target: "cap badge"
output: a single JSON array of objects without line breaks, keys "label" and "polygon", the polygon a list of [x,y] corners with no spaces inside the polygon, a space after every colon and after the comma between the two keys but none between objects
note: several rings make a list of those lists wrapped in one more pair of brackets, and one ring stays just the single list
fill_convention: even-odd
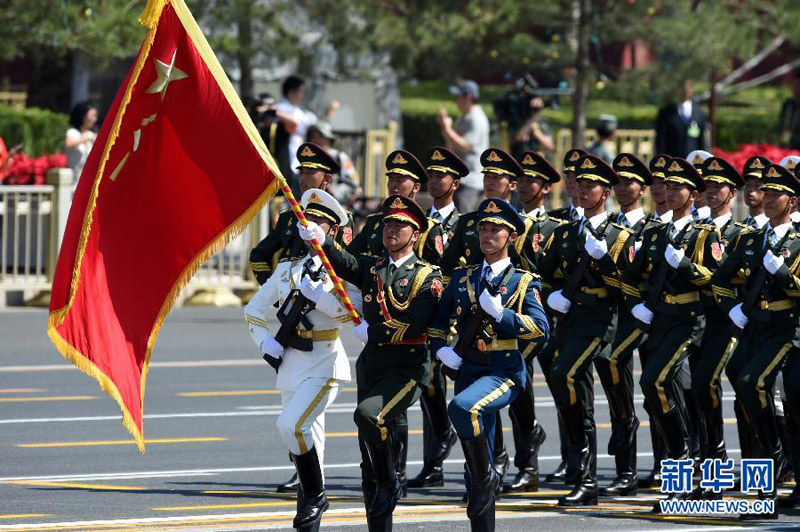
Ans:
[{"label": "cap badge", "polygon": [[623,156],[618,163],[619,168],[620,167],[627,167],[629,168],[634,166],[633,162],[626,156]]},{"label": "cap badge", "polygon": [[310,203],[314,202],[315,203],[320,203],[321,201],[320,197],[314,192],[309,196],[308,201]]},{"label": "cap badge", "polygon": [[437,161],[441,161],[446,159],[445,158],[438,149],[436,151],[435,149],[431,157],[431,160]]},{"label": "cap badge", "polygon": [[306,145],[301,152],[300,155],[304,157],[312,157],[316,155],[316,154],[313,149],[310,148],[310,146]]},{"label": "cap badge", "polygon": [[704,162],[702,155],[698,154],[696,154],[693,159],[692,162],[692,164],[700,164]]},{"label": "cap badge", "polygon": [[781,177],[780,173],[777,170],[774,166],[772,168],[771,166],[766,176],[767,177],[774,178]]},{"label": "cap badge", "polygon": [[719,161],[715,159],[709,164],[708,168],[709,170],[720,171],[724,170],[722,166],[720,165]]},{"label": "cap badge", "polygon": [[536,163],[530,154],[526,154],[522,162],[523,165],[535,165]]},{"label": "cap badge", "polygon": [[591,160],[587,158],[583,162],[580,167],[582,169],[592,169],[596,168],[596,166]]},{"label": "cap badge", "polygon": [[402,209],[406,208],[406,205],[402,200],[400,197],[396,198],[395,199],[390,206],[391,209]]},{"label": "cap badge", "polygon": [[655,165],[656,168],[663,168],[665,165],[666,167],[666,159],[663,157],[659,157],[656,162]]},{"label": "cap badge", "polygon": [[496,205],[494,201],[490,201],[484,210],[484,212],[489,213],[500,213],[502,212],[500,208]]},{"label": "cap badge", "polygon": [[580,157],[580,153],[577,151],[573,151],[569,158],[570,161],[573,162],[577,161]]},{"label": "cap badge", "polygon": [[668,169],[668,171],[672,172],[677,171],[682,171],[683,169],[679,162],[674,160]]},{"label": "cap badge", "polygon": [[490,162],[502,162],[502,158],[498,156],[496,152],[493,149],[487,157],[486,160]]}]

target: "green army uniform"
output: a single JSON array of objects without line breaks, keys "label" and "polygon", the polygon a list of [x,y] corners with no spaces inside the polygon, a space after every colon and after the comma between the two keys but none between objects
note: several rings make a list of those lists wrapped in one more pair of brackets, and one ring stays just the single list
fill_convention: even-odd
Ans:
[{"label": "green army uniform", "polygon": [[[700,422],[701,459],[715,459],[728,460],[725,445],[722,405],[722,391],[720,376],[730,354],[727,349],[730,339],[730,321],[726,313],[718,306],[711,287],[705,287],[699,292],[704,309],[706,324],[699,349],[691,353],[689,359],[693,394]],[[735,168],[722,158],[712,157],[704,161],[702,172],[704,181],[721,183],[733,189],[737,189],[744,185],[744,180]],[[734,250],[740,238],[752,230],[745,225],[734,221],[730,213],[712,221],[719,231],[721,248],[729,253]],[[721,494],[716,494],[711,490],[698,489],[697,494],[705,498],[722,498]]]},{"label": "green army uniform", "polygon": [[[681,365],[689,354],[699,348],[705,325],[705,314],[698,290],[709,285],[712,273],[723,259],[720,233],[715,226],[696,222],[689,215],[646,231],[643,236],[641,247],[634,255],[633,262],[622,272],[622,288],[626,302],[633,315],[640,319],[637,311],[651,312],[647,343],[649,357],[643,368],[640,383],[651,416],[666,446],[667,456],[672,459],[685,459],[689,457],[689,443],[688,418],[680,375]],[[666,172],[665,181],[678,183],[701,192],[705,190],[705,184],[696,169],[684,159],[673,158]],[[629,255],[635,249],[635,240],[631,239],[627,246]],[[669,498],[687,498],[687,493],[671,494]],[[677,267],[671,265],[666,258],[668,254],[677,262]]]},{"label": "green army uniform", "polygon": [[[444,485],[444,463],[458,439],[447,412],[447,382],[441,362],[431,352],[431,364],[430,379],[421,385],[422,391],[420,402],[423,418],[423,468],[417,476],[408,480],[408,487],[413,488],[439,487]],[[427,172],[436,172],[451,176],[454,182],[468,175],[469,170],[465,163],[454,153],[446,148],[437,146],[428,150],[423,163]],[[433,205],[428,215],[430,227],[438,225],[441,231],[445,249],[455,234],[455,227],[461,215],[452,201],[440,211]]]},{"label": "green army uniform", "polygon": [[[503,492],[529,492],[538,490],[539,465],[538,460],[539,449],[546,438],[546,433],[536,417],[534,385],[534,361],[549,343],[532,342],[522,343],[521,352],[525,361],[527,377],[525,387],[509,405],[509,416],[512,422],[512,430],[515,446],[514,465],[518,468],[518,472],[512,482],[504,486]],[[539,264],[552,244],[554,231],[565,222],[551,217],[542,207],[533,212],[521,214],[525,229],[515,242],[514,247],[522,268],[533,273],[538,271]],[[545,183],[554,184],[562,179],[557,171],[539,154],[533,151],[525,151],[519,161],[525,175],[530,178],[539,178]],[[553,330],[555,319],[552,314],[548,316],[549,329]],[[546,379],[549,375],[549,365],[542,364]],[[545,298],[549,292],[543,290]],[[497,418],[501,419],[498,411]]]},{"label": "green army uniform", "polygon": [[[631,235],[630,231],[612,222],[610,213],[603,213],[587,220],[574,221],[557,228],[550,249],[541,262],[539,273],[554,290],[547,298],[549,308],[566,314],[559,321],[555,336],[556,349],[550,372],[551,389],[566,432],[569,454],[577,458],[577,475],[575,487],[571,493],[561,498],[558,504],[564,506],[597,504],[598,490],[596,474],[596,426],[594,418],[594,384],[591,368],[597,354],[613,340],[616,327],[616,310],[619,299],[619,263],[625,243]],[[587,154],[576,162],[577,179],[595,181],[610,189],[618,178],[612,168],[600,159]],[[604,241],[607,249],[599,258],[592,258],[587,251],[590,241]],[[593,240],[588,236],[589,230],[595,236]]]},{"label": "green army uniform", "polygon": [[[551,217],[562,220],[569,221],[579,220],[582,214],[575,205],[572,204],[570,199],[570,204],[561,208],[552,210],[548,213]],[[589,153],[584,150],[576,148],[567,151],[564,156],[563,161],[563,171],[565,175],[575,172],[575,163],[581,157]]]},{"label": "green army uniform", "polygon": [[[774,460],[774,476],[779,477],[787,462],[778,433],[774,403],[774,385],[777,374],[786,362],[790,370],[800,351],[800,238],[790,221],[775,229],[769,223],[759,230],[744,234],[714,275],[712,282],[714,294],[723,311],[732,317],[737,310],[747,318],[744,329],[739,335],[738,343],[731,341],[732,354],[726,368],[726,373],[741,404],[746,423],[755,437],[754,458],[769,458]],[[773,189],[797,196],[800,192],[800,183],[790,171],[778,165],[770,165],[762,176],[762,189]],[[766,269],[765,255],[781,257],[783,262],[772,274]],[[787,392],[796,392],[798,384],[786,377]],[[743,308],[742,299],[752,299],[754,303],[752,310]],[[796,416],[796,404],[790,403],[792,414]],[[761,275],[765,281],[759,283]]]},{"label": "green army uniform", "polygon": [[[328,237],[323,248],[338,275],[361,289],[363,298],[363,317],[368,325],[368,340],[356,363],[357,405],[354,417],[358,430],[362,454],[362,484],[369,525],[391,522],[391,515],[401,489],[395,466],[394,447],[397,420],[421,396],[420,384],[428,379],[429,361],[426,333],[443,288],[439,268],[424,261],[413,254],[409,260],[396,268],[386,253],[382,257],[354,256]],[[428,226],[425,214],[410,198],[391,195],[384,203],[384,217],[406,221],[413,220],[413,224],[423,230]]]},{"label": "green army uniform", "polygon": [[[375,213],[368,216],[363,226],[359,233],[348,247],[348,251],[355,255],[370,255],[378,257],[383,256],[384,250],[382,240],[384,222],[383,213]],[[387,175],[394,173],[409,177],[424,185],[427,180],[427,175],[424,167],[414,155],[404,150],[397,150],[389,154],[385,163]],[[433,224],[429,223],[425,231],[421,233],[414,247],[414,252],[421,258],[433,264],[438,264],[444,251],[443,232],[441,224],[437,223]]]},{"label": "green army uniform", "polygon": [[[646,338],[636,320],[621,300],[617,306],[618,317],[616,332],[609,349],[603,350],[595,360],[595,366],[608,401],[612,427],[612,433],[608,443],[608,453],[615,458],[616,477],[608,487],[602,489],[600,494],[604,496],[621,496],[635,494],[638,489],[637,448],[636,441],[639,421],[635,414],[633,370],[633,355]],[[635,180],[643,187],[652,185],[652,174],[647,165],[630,153],[621,153],[612,161],[612,167],[620,178]],[[616,224],[626,227],[632,234],[631,238],[636,242],[633,252],[641,245],[642,234],[648,229],[661,225],[652,214],[646,214],[639,208],[626,213],[620,212],[611,215]],[[628,247],[624,251],[630,255],[626,259],[629,263],[633,258]]]},{"label": "green army uniform", "polygon": [[[374,213],[366,218],[365,223],[357,236],[347,248],[348,252],[356,256],[382,257],[386,251],[383,245],[384,213]],[[439,264],[444,248],[442,224],[433,223],[429,220],[414,246],[414,253],[423,260],[431,264]],[[388,155],[385,164],[387,176],[391,174],[397,174],[411,178],[424,185],[428,179],[424,165],[412,154],[404,150],[395,150]],[[394,455],[397,469],[403,489],[402,496],[405,497],[407,493],[407,479],[406,466],[408,447],[408,421],[404,410],[395,424],[396,433],[393,440],[396,447]]]},{"label": "green army uniform", "polygon": [[[279,215],[274,228],[251,250],[249,258],[249,266],[259,285],[263,285],[272,274],[278,262],[287,259],[293,259],[301,257],[307,253],[307,249],[298,235],[297,219],[291,208],[282,211]],[[336,174],[341,170],[339,164],[320,147],[312,143],[304,143],[298,148],[297,155],[300,168],[304,167],[323,170],[327,173]],[[335,239],[341,244],[348,246],[353,238],[353,223],[352,214],[348,212],[348,223],[339,229]]]},{"label": "green army uniform", "polygon": [[[768,158],[756,155],[748,159],[744,164],[742,170],[742,174],[746,185],[748,181],[753,180],[759,183],[762,176],[763,172],[769,165],[774,164]],[[753,229],[758,229],[764,226],[768,220],[767,215],[763,213],[756,216],[755,217],[748,213],[742,223]]]}]

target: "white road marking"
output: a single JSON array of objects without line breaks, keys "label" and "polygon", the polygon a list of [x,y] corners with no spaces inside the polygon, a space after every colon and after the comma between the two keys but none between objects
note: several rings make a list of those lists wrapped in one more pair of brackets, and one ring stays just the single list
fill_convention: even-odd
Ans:
[{"label": "white road marking", "polygon": [[[229,473],[281,471],[295,471],[295,466],[289,465],[252,467],[176,470],[107,473],[95,473],[12,477],[0,477],[0,483],[14,481],[58,481],[65,482],[99,480],[118,480],[152,478],[161,478],[207,476]],[[344,469],[361,467],[359,463],[349,463],[331,464],[325,463],[325,469]],[[539,461],[561,461],[561,455],[539,456]],[[445,464],[463,465],[464,459],[446,459]],[[422,465],[424,461],[418,460],[408,460],[407,465]],[[637,457],[652,457],[651,451],[637,453]],[[603,453],[598,455],[598,459],[610,459],[614,457]],[[726,449],[729,454],[740,454],[740,449]]]}]

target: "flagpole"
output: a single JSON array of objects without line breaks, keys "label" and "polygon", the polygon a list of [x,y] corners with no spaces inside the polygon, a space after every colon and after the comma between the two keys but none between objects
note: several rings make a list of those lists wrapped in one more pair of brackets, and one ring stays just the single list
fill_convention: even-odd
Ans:
[{"label": "flagpole", "polygon": [[[321,245],[316,239],[312,239],[311,243],[332,281],[335,289],[340,301],[347,311],[352,321],[355,325],[359,325],[361,320],[341,282],[341,280],[336,274],[332,265],[329,261]],[[282,192],[289,203],[296,217],[304,227],[308,227],[308,222],[301,208],[284,178],[277,174],[276,177],[280,183]]]}]

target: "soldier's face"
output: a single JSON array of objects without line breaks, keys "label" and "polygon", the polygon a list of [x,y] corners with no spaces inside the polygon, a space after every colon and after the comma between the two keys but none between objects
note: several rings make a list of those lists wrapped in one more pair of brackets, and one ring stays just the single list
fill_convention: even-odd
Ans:
[{"label": "soldier's face", "polygon": [[495,197],[507,200],[510,196],[512,191],[516,189],[517,185],[517,180],[511,180],[509,176],[491,173],[484,173],[483,182],[484,193],[487,198],[491,197]]},{"label": "soldier's face", "polygon": [[325,190],[330,182],[332,176],[324,171],[317,169],[303,167],[299,169],[298,180],[301,191],[305,192],[307,190],[314,188]]},{"label": "soldier's face", "polygon": [[578,191],[578,204],[585,209],[592,209],[605,199],[604,194],[607,196],[607,189],[600,183],[586,179],[579,180],[577,185]]},{"label": "soldier's face", "polygon": [[692,195],[692,191],[688,186],[678,183],[669,182],[665,185],[666,189],[666,197],[667,205],[671,210],[682,209],[687,203]]},{"label": "soldier's face", "polygon": [[760,179],[755,178],[751,178],[746,181],[744,189],[744,198],[745,204],[749,207],[758,207],[764,200],[765,193],[761,189]]},{"label": "soldier's face", "polygon": [[419,233],[410,223],[404,223],[394,220],[390,220],[385,223],[383,231],[383,243],[385,248],[392,252],[397,252],[412,244],[417,240]]},{"label": "soldier's face", "polygon": [[714,207],[718,207],[725,203],[730,201],[734,198],[736,193],[735,189],[732,190],[730,186],[720,183],[712,181],[706,181],[706,190],[703,194],[707,204]]},{"label": "soldier's face", "polygon": [[630,179],[623,177],[619,177],[619,181],[613,188],[618,202],[622,205],[627,205],[633,202],[643,194],[644,190],[644,186],[638,181],[634,179]]},{"label": "soldier's face", "polygon": [[457,189],[459,182],[450,174],[438,171],[429,170],[427,173],[428,178],[427,185],[428,190],[432,197],[439,198]]},{"label": "soldier's face", "polygon": [[666,188],[664,183],[663,178],[654,176],[653,181],[650,187],[651,196],[654,202],[658,205],[662,205],[666,200]]},{"label": "soldier's face", "polygon": [[420,184],[415,180],[408,176],[392,173],[393,174],[388,174],[387,187],[389,195],[399,195],[413,198],[416,193],[420,188]]},{"label": "soldier's face", "polygon": [[525,175],[518,182],[518,191],[520,199],[523,203],[530,203],[542,195],[549,193],[550,188],[550,184],[545,182],[542,178],[529,176]]},{"label": "soldier's face", "polygon": [[578,190],[577,181],[575,178],[575,172],[566,172],[564,177],[565,189],[567,195],[573,202],[577,202],[578,196]]},{"label": "soldier's face", "polygon": [[516,237],[516,233],[512,231],[507,226],[488,222],[482,222],[479,227],[479,242],[481,250],[484,255],[494,255],[502,251]]},{"label": "soldier's face", "polygon": [[797,202],[797,198],[784,192],[771,189],[768,189],[763,192],[764,196],[764,211],[767,216],[772,219],[788,216],[795,209]]}]

